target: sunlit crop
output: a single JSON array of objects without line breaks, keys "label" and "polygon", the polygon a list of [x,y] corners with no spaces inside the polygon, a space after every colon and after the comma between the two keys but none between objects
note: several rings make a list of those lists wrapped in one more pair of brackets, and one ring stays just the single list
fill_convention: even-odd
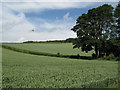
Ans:
[{"label": "sunlit crop", "polygon": [[[115,84],[115,79],[117,76],[118,69],[117,71],[117,69],[118,65],[116,61],[91,60],[71,59],[55,57],[41,56],[37,55],[27,54],[19,52],[17,52],[6,49],[3,48],[3,59],[2,63],[3,69],[2,75],[3,83],[2,81],[3,88],[76,88],[87,87],[85,88],[94,87],[107,87],[108,85]],[[20,48],[25,49],[30,49],[30,46],[31,46],[31,51],[32,50],[35,50],[32,46],[33,45],[29,45],[26,48],[27,44],[26,43],[26,46],[24,47],[21,46]],[[36,50],[38,50],[42,50],[37,43],[36,45]],[[18,47],[20,46],[13,44],[15,45],[12,46]],[[59,52],[61,50],[60,47],[58,48]],[[48,46],[47,49],[49,49]]]}]

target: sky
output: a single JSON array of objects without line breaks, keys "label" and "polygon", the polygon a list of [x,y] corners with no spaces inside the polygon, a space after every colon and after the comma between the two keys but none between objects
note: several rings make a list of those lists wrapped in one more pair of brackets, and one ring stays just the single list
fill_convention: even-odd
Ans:
[{"label": "sky", "polygon": [[87,12],[90,9],[97,7],[106,3],[110,4],[114,7],[116,6],[118,2],[115,0],[110,1],[112,2],[98,2],[94,0],[93,1],[89,0],[86,2],[76,0],[72,0],[72,2],[68,0],[62,0],[61,2],[57,0],[49,0],[51,1],[45,0],[38,1],[36,0],[27,0],[26,2],[21,0],[12,0],[14,1],[9,0],[5,0],[0,3],[0,35],[2,39],[0,41],[4,42],[8,41],[11,42],[16,41],[14,42],[30,41],[32,40],[37,41],[56,40],[64,40],[68,38],[75,38],[76,36],[76,35],[71,29],[75,24],[76,23],[76,19],[82,14]]}]

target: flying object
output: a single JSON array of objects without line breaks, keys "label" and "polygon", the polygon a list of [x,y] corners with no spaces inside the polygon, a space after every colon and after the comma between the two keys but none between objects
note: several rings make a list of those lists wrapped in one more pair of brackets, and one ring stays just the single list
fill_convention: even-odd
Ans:
[{"label": "flying object", "polygon": [[32,31],[34,32],[36,30],[33,29]]}]

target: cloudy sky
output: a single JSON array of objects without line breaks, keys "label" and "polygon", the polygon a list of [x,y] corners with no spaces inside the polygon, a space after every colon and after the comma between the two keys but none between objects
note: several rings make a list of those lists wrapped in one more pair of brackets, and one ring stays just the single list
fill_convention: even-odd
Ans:
[{"label": "cloudy sky", "polygon": [[[11,2],[10,2],[11,0],[5,0],[0,3],[0,28],[1,28],[0,32],[0,36],[2,36],[2,40],[0,41],[17,41],[36,40],[59,40],[63,39],[76,37],[76,35],[73,31],[69,30],[75,25],[76,19],[79,16],[84,13],[87,13],[88,10],[92,8],[97,7],[105,3],[107,3],[112,5],[115,7],[116,3],[117,4],[116,0],[112,0],[112,2],[96,2],[93,0],[94,2],[92,2],[89,0],[89,2],[82,2],[74,0],[71,2],[68,0],[62,0],[61,2],[57,0],[50,1],[46,0],[36,1],[38,0],[27,0],[26,2],[21,0],[14,0]],[[32,31],[33,30],[35,31]]]}]

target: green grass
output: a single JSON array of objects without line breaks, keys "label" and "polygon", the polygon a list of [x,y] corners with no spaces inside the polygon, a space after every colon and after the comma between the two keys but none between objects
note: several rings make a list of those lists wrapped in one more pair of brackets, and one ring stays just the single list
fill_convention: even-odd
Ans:
[{"label": "green grass", "polygon": [[59,53],[63,55],[77,55],[78,54],[82,56],[91,56],[94,51],[90,51],[89,53],[81,52],[81,50],[76,48],[76,49],[71,48],[74,46],[70,43],[37,43],[33,44],[35,43],[31,43],[27,44],[29,43],[25,43],[23,44],[4,44],[2,45],[6,45],[20,49],[29,50],[39,52],[48,53],[55,54]]},{"label": "green grass", "polygon": [[[3,53],[2,63],[3,67],[3,73],[2,71],[3,81],[3,88],[39,88],[37,87],[42,88],[69,88],[92,87],[103,87],[103,86],[107,87],[107,84],[110,84],[111,79],[116,78],[118,70],[117,71],[118,65],[116,61],[107,61],[89,60],[71,59],[52,57],[42,56],[27,54],[22,53],[18,52],[10,51],[12,50],[3,49],[2,53]],[[28,49],[27,45],[33,49],[36,50],[32,46],[32,45],[25,44],[22,46],[26,45],[25,46],[20,48],[24,48],[26,47]],[[59,46],[59,51],[62,51]],[[36,46],[39,44],[32,44]],[[71,54],[74,52],[70,53],[68,50],[69,54]],[[16,46],[17,48],[17,45],[13,45]]]},{"label": "green grass", "polygon": [[118,88],[118,85],[111,85],[106,88]]}]

